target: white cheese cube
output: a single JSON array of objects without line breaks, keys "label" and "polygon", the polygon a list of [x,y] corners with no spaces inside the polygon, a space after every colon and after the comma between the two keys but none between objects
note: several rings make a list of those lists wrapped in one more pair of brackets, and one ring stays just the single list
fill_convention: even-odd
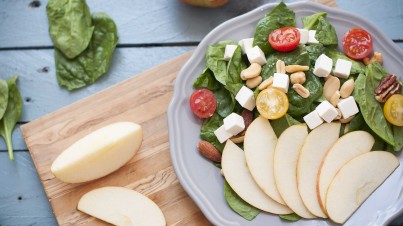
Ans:
[{"label": "white cheese cube", "polygon": [[215,136],[216,136],[220,143],[223,143],[231,137],[233,136],[233,135],[225,130],[225,126],[223,125],[221,126],[217,129],[214,131]]},{"label": "white cheese cube", "polygon": [[316,107],[316,110],[321,118],[327,122],[329,123],[333,121],[333,119],[335,119],[338,114],[338,112],[336,108],[331,104],[327,101],[324,101]]},{"label": "white cheese cube", "polygon": [[349,77],[352,65],[352,62],[348,60],[340,59],[338,59],[336,63],[334,71],[334,75],[341,78],[347,78]]},{"label": "white cheese cube", "polygon": [[310,113],[303,117],[303,119],[311,130],[315,128],[323,123],[323,119],[321,118],[316,110],[315,110],[311,112]]},{"label": "white cheese cube", "polygon": [[256,104],[256,102],[254,98],[254,94],[252,90],[251,90],[245,86],[242,86],[242,87],[239,91],[235,97],[235,98],[241,106],[251,111],[255,108]]},{"label": "white cheese cube", "polygon": [[340,99],[340,100],[337,105],[340,110],[342,114],[343,118],[347,118],[358,113],[359,111],[358,107],[353,96],[350,96],[344,99]]},{"label": "white cheese cube", "polygon": [[246,38],[248,39],[244,39],[240,40],[238,44],[240,45],[242,49],[242,53],[244,54],[248,53],[246,52],[253,47],[253,44],[254,38]]},{"label": "white cheese cube", "polygon": [[312,44],[316,44],[320,42],[315,38],[316,32],[316,30],[309,30],[308,39],[307,43]]},{"label": "white cheese cube", "polygon": [[272,88],[273,87],[278,88],[285,92],[286,93],[288,92],[289,84],[289,80],[290,82],[289,76],[286,74],[278,73],[274,73],[273,80]]},{"label": "white cheese cube", "polygon": [[315,66],[313,72],[316,76],[321,77],[327,77],[330,73],[332,69],[333,63],[332,59],[325,55],[326,54],[321,54],[318,58],[315,63]]},{"label": "white cheese cube", "polygon": [[238,46],[236,45],[226,45],[225,50],[224,56],[224,60],[230,60],[232,57],[235,51]]},{"label": "white cheese cube", "polygon": [[264,65],[266,62],[266,58],[262,50],[257,46],[255,46],[247,51],[247,55],[248,59],[251,64],[253,63],[257,63],[261,65]]},{"label": "white cheese cube", "polygon": [[300,40],[299,44],[306,44],[308,42],[309,38],[309,31],[306,29],[301,29],[297,28],[300,33]]},{"label": "white cheese cube", "polygon": [[244,122],[243,117],[235,113],[232,113],[222,120],[224,121],[225,130],[234,136],[244,130],[245,126]]}]

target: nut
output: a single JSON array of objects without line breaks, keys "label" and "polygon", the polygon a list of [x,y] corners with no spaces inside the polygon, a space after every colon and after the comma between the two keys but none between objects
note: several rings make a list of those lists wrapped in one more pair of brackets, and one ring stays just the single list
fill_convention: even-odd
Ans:
[{"label": "nut", "polygon": [[235,136],[229,139],[233,142],[236,143],[240,143],[244,142],[244,137],[246,136],[242,135],[239,135]]},{"label": "nut", "polygon": [[252,63],[249,67],[243,70],[242,70],[240,75],[242,80],[245,80],[256,77],[260,75],[262,69],[261,65],[260,65],[256,63]]},{"label": "nut", "polygon": [[292,73],[300,71],[307,71],[309,70],[309,66],[293,65],[289,65],[285,67],[286,72],[288,73]]},{"label": "nut", "polygon": [[251,88],[256,88],[260,83],[261,85],[262,79],[262,77],[260,76],[259,76],[249,79],[246,81],[246,85],[247,87],[253,89]]},{"label": "nut", "polygon": [[340,92],[337,90],[332,96],[329,101],[333,106],[337,106],[338,103],[341,95],[340,96]]},{"label": "nut", "polygon": [[276,63],[276,72],[279,73],[285,74],[286,70],[285,69],[286,67],[284,61],[280,60],[279,59]]},{"label": "nut", "polygon": [[370,58],[367,57],[363,59],[364,64],[367,65],[371,63],[372,62],[379,62],[381,65],[383,62],[383,58],[382,54],[378,52],[374,52],[373,56]]},{"label": "nut", "polygon": [[198,142],[198,149],[201,154],[208,159],[213,161],[216,162],[221,162],[221,155],[214,145],[206,141],[202,141],[204,140]]},{"label": "nut", "polygon": [[341,86],[340,90],[340,94],[341,98],[345,98],[349,97],[352,93],[354,89],[354,85],[355,83],[353,79],[349,79],[348,81],[344,82],[345,83]]},{"label": "nut", "polygon": [[290,76],[290,80],[292,84],[301,84],[305,83],[306,79],[306,76],[304,72],[300,71],[298,72],[292,73]]},{"label": "nut", "polygon": [[400,94],[400,93],[402,89],[402,85],[397,79],[396,75],[393,74],[388,76],[383,79],[375,90],[375,97],[377,101],[382,103],[386,101],[389,97],[395,94]]},{"label": "nut", "polygon": [[263,90],[272,85],[273,83],[273,77],[269,77],[269,78],[263,81],[258,87],[259,90]]},{"label": "nut", "polygon": [[327,76],[329,77],[325,83],[324,82],[323,90],[323,94],[325,98],[329,101],[336,91],[339,90],[340,86],[340,82],[339,78],[338,78],[334,76]]},{"label": "nut", "polygon": [[295,84],[294,83],[293,88],[300,96],[304,98],[308,98],[310,94],[309,90],[305,88],[305,87],[300,84]]},{"label": "nut", "polygon": [[343,118],[339,119],[340,123],[348,123],[356,116],[354,115],[351,116],[347,118]]}]

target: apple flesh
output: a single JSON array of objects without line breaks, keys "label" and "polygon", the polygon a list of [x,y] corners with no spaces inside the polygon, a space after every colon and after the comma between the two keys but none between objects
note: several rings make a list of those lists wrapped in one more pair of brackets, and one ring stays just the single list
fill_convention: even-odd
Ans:
[{"label": "apple flesh", "polygon": [[343,166],[334,178],[329,187],[326,198],[326,209],[330,219],[337,223],[343,224],[368,197],[371,193],[375,191],[399,165],[399,161],[392,153],[381,151],[373,151],[357,156]]},{"label": "apple flesh", "polygon": [[94,217],[114,225],[125,226],[130,226],[134,225],[139,226],[147,226],[151,225],[160,226],[165,226],[166,222],[163,214],[159,207],[151,200],[142,194],[127,188],[121,187],[103,187],[91,191],[82,196],[78,203],[77,209]]},{"label": "apple flesh", "polygon": [[235,144],[230,140],[227,140],[226,144],[223,151],[222,160],[222,168],[224,176],[228,183],[235,192],[245,201],[251,205],[257,208],[270,213],[277,214],[289,214],[293,212],[286,206],[280,204],[272,199],[263,192],[256,183],[252,177],[246,164],[246,161],[244,151]]},{"label": "apple flesh", "polygon": [[260,188],[270,197],[274,200],[284,205],[286,204],[282,198],[277,188],[274,177],[274,153],[277,141],[277,137],[268,120],[260,116],[252,122],[245,133],[244,144],[244,151],[248,168],[253,178]]},{"label": "apple flesh", "polygon": [[51,172],[61,181],[69,183],[77,183],[90,181],[107,175],[118,169],[131,159],[139,149],[142,142],[142,129],[140,125],[130,122],[118,122],[99,129],[91,133],[74,143],[58,156],[51,166]]}]

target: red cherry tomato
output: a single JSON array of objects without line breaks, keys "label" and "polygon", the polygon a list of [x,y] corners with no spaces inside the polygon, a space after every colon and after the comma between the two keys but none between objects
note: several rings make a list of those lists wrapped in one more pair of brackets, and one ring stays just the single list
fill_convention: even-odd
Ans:
[{"label": "red cherry tomato", "polygon": [[362,29],[358,28],[354,28],[345,33],[345,34],[343,38],[343,48],[346,55],[351,58],[356,60],[360,60],[366,57],[372,52],[373,44],[371,35],[366,31]]},{"label": "red cherry tomato", "polygon": [[269,38],[269,42],[272,47],[276,50],[283,52],[287,52],[296,49],[300,41],[300,34],[298,30],[294,27],[284,27],[275,30],[270,33]]},{"label": "red cherry tomato", "polygon": [[203,88],[204,89],[200,89],[193,92],[190,98],[190,106],[192,111],[197,117],[202,118],[207,118],[211,117],[214,113],[216,109],[216,98],[214,94],[214,93],[207,89]]}]

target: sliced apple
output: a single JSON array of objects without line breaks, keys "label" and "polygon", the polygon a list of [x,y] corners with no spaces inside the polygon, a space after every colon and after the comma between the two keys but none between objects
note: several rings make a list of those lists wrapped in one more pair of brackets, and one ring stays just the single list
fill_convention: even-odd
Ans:
[{"label": "sliced apple", "polygon": [[244,140],[244,149],[247,165],[253,178],[262,190],[270,197],[281,204],[286,205],[280,194],[275,183],[273,170],[274,168],[274,153],[277,141],[277,137],[268,120],[260,116],[251,123],[246,132]]},{"label": "sliced apple", "polygon": [[318,198],[320,202],[322,208],[325,208],[325,201],[327,190],[332,180],[340,168],[353,158],[370,151],[375,141],[371,134],[367,132],[363,131],[355,131],[346,134],[337,140],[336,142],[327,153],[322,163],[318,173],[317,192]]},{"label": "sliced apple", "polygon": [[286,206],[280,204],[272,199],[264,193],[256,183],[252,177],[246,164],[245,156],[244,151],[235,144],[230,140],[227,140],[226,144],[223,151],[222,160],[222,168],[224,176],[228,183],[235,192],[245,201],[251,205],[257,208],[270,213],[277,214],[288,214],[293,212]]},{"label": "sliced apple", "polygon": [[78,203],[77,209],[94,217],[114,225],[125,226],[130,226],[134,225],[139,226],[147,226],[151,225],[160,226],[165,226],[166,222],[163,214],[159,207],[150,199],[142,194],[130,189],[122,187],[103,187],[91,191],[82,196]]},{"label": "sliced apple", "polygon": [[327,218],[319,203],[316,192],[317,176],[322,160],[327,152],[339,137],[340,123],[324,123],[309,133],[301,150],[297,165],[297,182],[300,195],[305,205],[311,213],[318,217]]},{"label": "sliced apple", "polygon": [[274,158],[274,172],[275,180],[278,190],[286,204],[298,215],[304,218],[316,218],[305,206],[298,192],[296,170],[297,172],[297,162],[300,151],[308,134],[308,130],[305,124],[301,124],[299,125],[295,125],[288,128],[282,133],[278,140],[275,151]]},{"label": "sliced apple", "polygon": [[373,151],[357,156],[344,165],[336,175],[330,185],[326,197],[326,208],[330,219],[337,223],[343,224],[355,211],[387,178],[399,165],[399,161],[392,153],[381,151]]},{"label": "sliced apple", "polygon": [[51,166],[51,171],[59,180],[70,183],[78,183],[93,180],[104,176],[118,169],[131,159],[139,149],[142,142],[142,128],[137,124],[130,122],[117,122],[99,129],[91,133],[74,143],[58,156]]}]

